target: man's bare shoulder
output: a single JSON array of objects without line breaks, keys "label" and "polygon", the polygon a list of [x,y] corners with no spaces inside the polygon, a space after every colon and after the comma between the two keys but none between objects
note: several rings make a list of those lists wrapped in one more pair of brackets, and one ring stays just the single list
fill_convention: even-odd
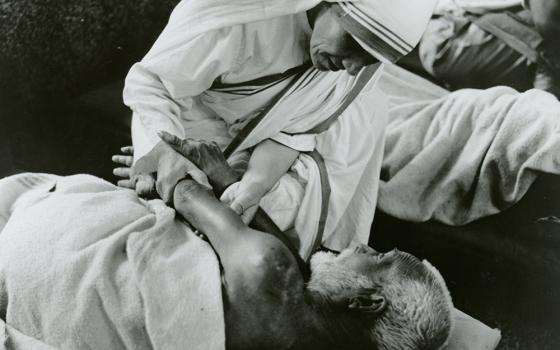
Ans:
[{"label": "man's bare shoulder", "polygon": [[261,291],[262,297],[269,298],[275,302],[281,302],[287,298],[294,299],[303,298],[304,293],[304,278],[298,266],[297,260],[286,246],[278,239],[270,234],[259,232],[262,238],[247,243],[252,247],[245,250],[239,258],[244,261],[246,277],[260,293]]},{"label": "man's bare shoulder", "polygon": [[275,238],[259,240],[255,247],[255,254],[251,257],[246,256],[247,270],[251,275],[246,281],[251,281],[250,292],[243,295],[228,295],[228,305],[226,309],[226,318],[230,331],[238,336],[231,348],[282,349],[289,348],[296,339],[301,331],[300,323],[307,313],[307,304],[305,300],[305,282],[295,259],[287,248]]}]

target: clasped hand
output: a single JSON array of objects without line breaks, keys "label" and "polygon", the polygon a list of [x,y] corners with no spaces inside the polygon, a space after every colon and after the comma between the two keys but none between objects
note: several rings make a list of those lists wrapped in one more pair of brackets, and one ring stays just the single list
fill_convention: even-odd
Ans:
[{"label": "clasped hand", "polygon": [[[121,166],[113,170],[115,175],[124,178],[118,182],[119,186],[136,190],[139,196],[147,198],[153,198],[157,195],[168,204],[172,203],[174,189],[178,182],[187,177],[191,177],[198,182],[204,184],[209,182],[213,186],[219,182],[224,173],[231,173],[230,169],[219,146],[215,142],[199,141],[191,139],[182,140],[177,137],[166,132],[159,133],[161,140],[151,152],[133,165],[133,147],[122,147],[122,155],[113,156],[112,161]],[[157,172],[151,172],[149,168],[156,168]]]}]

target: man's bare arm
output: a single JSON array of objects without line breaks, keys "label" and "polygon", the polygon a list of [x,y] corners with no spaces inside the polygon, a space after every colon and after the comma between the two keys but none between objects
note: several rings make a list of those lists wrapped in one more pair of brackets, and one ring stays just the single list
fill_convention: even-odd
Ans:
[{"label": "man's bare arm", "polygon": [[[133,160],[133,151],[132,147],[124,147],[120,150],[124,153],[113,156],[113,160],[119,167],[114,170],[114,175],[124,178],[118,182],[119,186],[136,190],[139,196],[146,197],[156,195],[155,188],[155,177],[148,176],[145,178],[137,175],[133,176],[131,168]],[[204,162],[195,163],[196,159],[190,159],[200,168],[205,172],[217,198],[232,184],[240,180],[240,176],[235,172],[223,158],[222,151],[218,148],[213,150],[212,155],[208,157],[204,158]],[[295,257],[302,273],[306,278],[308,275],[308,267],[300,257],[298,252],[286,236],[275,224],[262,209],[259,209],[249,226],[256,230],[270,233],[276,237],[285,244]],[[174,136],[163,134],[161,138],[172,144],[180,143],[180,139],[174,139]],[[203,156],[208,156],[207,152],[208,144],[201,144],[206,150],[201,154],[197,152],[197,159]],[[184,153],[176,147],[179,147],[171,145],[176,148],[171,152]]]},{"label": "man's bare arm", "polygon": [[242,222],[238,215],[226,205],[222,203],[208,190],[193,180],[182,180],[176,187],[174,193],[174,203],[176,211],[207,237],[220,259],[223,269],[227,290],[230,297],[235,298],[258,293],[263,288],[269,289],[273,294],[281,295],[286,293],[285,289],[295,287],[294,283],[303,284],[303,279],[299,271],[296,259],[283,243],[274,236],[266,232],[258,231],[250,228]]},{"label": "man's bare arm", "polygon": [[[186,157],[200,168],[207,176],[209,181],[212,186],[215,193],[218,197],[232,184],[239,181],[240,177],[229,165],[225,159],[220,149],[216,144],[207,142],[181,140],[173,135],[163,132],[160,136],[162,140],[169,144],[174,150]],[[284,243],[296,260],[302,274],[307,278],[309,273],[307,265],[299,255],[297,250],[282,231],[281,231],[262,209],[259,209],[249,226],[256,230],[269,233]]]}]

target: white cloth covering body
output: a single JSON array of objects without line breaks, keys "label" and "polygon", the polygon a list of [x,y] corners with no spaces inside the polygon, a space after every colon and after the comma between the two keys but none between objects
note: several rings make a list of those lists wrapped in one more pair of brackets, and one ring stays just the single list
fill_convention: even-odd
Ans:
[{"label": "white cloth covering body", "polygon": [[[175,212],[158,200],[146,201],[139,199],[133,191],[120,189],[100,179],[85,175],[66,177],[38,174],[23,174],[0,180],[0,216],[5,219],[0,226],[0,316],[8,326],[0,322],[0,350],[5,344],[10,349],[69,349],[183,349],[186,343],[190,349],[224,350],[225,336],[219,264],[211,247],[195,235],[186,225],[175,218]],[[3,337],[5,329],[9,338]]]},{"label": "white cloth covering body", "polygon": [[[120,189],[98,178],[82,175],[65,178],[41,174],[23,174],[0,180],[0,266],[0,350],[131,349],[184,349],[186,344],[192,350],[225,350],[225,336],[219,265],[212,249],[175,218],[173,211],[158,201],[141,201],[132,191]],[[467,350],[494,349],[500,337],[499,333],[456,310],[454,328],[448,350]]]},{"label": "white cloth covering body", "polygon": [[[168,25],[146,57],[132,68],[126,80],[124,100],[133,110],[132,134],[136,160],[146,155],[159,140],[156,133],[161,130],[183,137],[216,141],[223,149],[239,131],[291,83],[290,79],[264,83],[254,80],[281,73],[308,62],[310,28],[305,11],[239,25],[227,15],[212,22],[216,30],[199,29],[199,25],[188,20],[196,1],[183,1],[175,10]],[[338,108],[354,84],[355,78],[342,71],[314,74],[310,81],[304,81],[306,88],[284,98],[270,111],[260,127],[252,133],[238,151],[247,150],[261,141],[270,138],[303,152],[317,149],[325,161],[331,188],[331,195],[322,243],[329,248],[339,250],[354,242],[367,243],[376,203],[378,178],[383,150],[387,105],[382,93],[373,86],[375,78],[327,131],[319,135],[304,133],[324,120]],[[299,249],[304,259],[311,254],[321,212],[321,186],[318,167],[307,155],[301,154],[292,169],[262,201],[261,206],[283,231],[294,229],[299,237]],[[239,152],[231,158],[236,165],[246,161],[246,155]],[[308,1],[306,8],[312,8],[317,2]]]}]

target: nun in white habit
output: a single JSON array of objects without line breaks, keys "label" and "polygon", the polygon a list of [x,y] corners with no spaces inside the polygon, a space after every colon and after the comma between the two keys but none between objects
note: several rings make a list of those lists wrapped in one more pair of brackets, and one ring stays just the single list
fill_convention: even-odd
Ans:
[{"label": "nun in white habit", "polygon": [[380,0],[331,1],[307,0],[183,0],[175,9],[167,26],[145,58],[133,66],[126,80],[123,100],[133,111],[132,137],[134,149],[133,184],[144,174],[158,172],[157,191],[164,200],[169,200],[174,185],[188,173],[193,175],[192,164],[171,151],[160,157],[163,144],[157,134],[163,130],[179,137],[216,142],[228,157],[229,163],[244,176],[225,191],[222,198],[248,221],[259,205],[281,229],[291,236],[302,257],[306,260],[320,245],[333,250],[341,250],[353,243],[367,243],[376,203],[387,115],[387,104],[384,94],[375,87],[384,63],[394,62],[412,50],[419,40],[434,9],[436,1]]}]

